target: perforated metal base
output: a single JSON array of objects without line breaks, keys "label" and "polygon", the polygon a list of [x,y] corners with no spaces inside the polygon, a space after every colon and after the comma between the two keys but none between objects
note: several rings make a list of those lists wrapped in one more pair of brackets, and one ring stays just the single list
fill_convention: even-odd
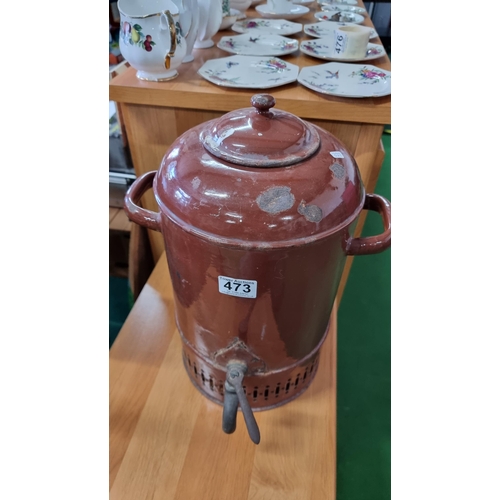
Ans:
[{"label": "perforated metal base", "polygon": [[[256,411],[271,409],[289,402],[304,392],[312,382],[317,371],[319,362],[319,351],[315,351],[303,364],[281,372],[273,372],[269,374],[246,376],[244,389],[251,407]],[[211,367],[185,345],[183,352],[184,365],[191,381],[204,396],[219,404],[223,404],[225,372]]]}]

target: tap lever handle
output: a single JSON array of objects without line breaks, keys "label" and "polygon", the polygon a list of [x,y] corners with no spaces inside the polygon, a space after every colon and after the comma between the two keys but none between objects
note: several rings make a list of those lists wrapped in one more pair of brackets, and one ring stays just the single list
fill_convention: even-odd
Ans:
[{"label": "tap lever handle", "polygon": [[[226,433],[225,427],[233,430],[227,433],[234,432],[236,425],[236,413],[237,407],[233,410],[235,405],[234,400],[234,393],[236,393],[238,403],[241,408],[249,435],[252,441],[256,444],[260,444],[260,431],[243,388],[243,383],[244,374],[246,370],[246,366],[240,363],[230,363],[227,367],[227,374],[225,386],[225,394],[223,420],[223,428]],[[229,415],[234,410],[234,428],[232,427]]]}]

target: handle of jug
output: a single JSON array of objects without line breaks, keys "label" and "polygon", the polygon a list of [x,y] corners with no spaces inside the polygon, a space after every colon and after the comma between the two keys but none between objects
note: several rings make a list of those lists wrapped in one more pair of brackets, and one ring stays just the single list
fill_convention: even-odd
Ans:
[{"label": "handle of jug", "polygon": [[172,14],[167,10],[162,12],[160,16],[160,29],[167,32],[166,34],[170,39],[170,48],[167,54],[166,53],[164,64],[166,69],[170,69],[170,60],[175,54],[177,47],[177,39],[176,26]]}]

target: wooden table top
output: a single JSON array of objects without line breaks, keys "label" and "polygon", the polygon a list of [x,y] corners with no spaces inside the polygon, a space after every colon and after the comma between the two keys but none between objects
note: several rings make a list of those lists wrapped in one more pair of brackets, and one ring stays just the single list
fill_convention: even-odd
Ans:
[{"label": "wooden table top", "polygon": [[193,500],[333,500],[335,496],[336,447],[336,306],[334,306],[329,334],[321,350],[319,367],[315,380],[303,395],[284,406],[255,414],[261,433],[261,443],[257,446],[250,441],[240,413],[235,434],[226,435],[221,430],[222,407],[208,400],[194,388],[184,369],[181,357],[181,341],[175,325],[172,290],[164,253],[125,323],[110,351],[110,500]]},{"label": "wooden table top", "polygon": [[[216,86],[198,75],[197,70],[208,60],[233,55],[214,46],[214,48],[193,50],[194,62],[180,65],[178,78],[165,82],[148,82],[137,79],[135,70],[131,67],[111,80],[109,98],[114,101],[124,103],[220,111],[229,111],[250,106],[250,97],[260,91],[253,89],[236,89]],[[319,119],[387,125],[391,123],[391,96],[358,99],[329,96],[312,91],[297,82],[268,90],[276,99],[276,107],[287,111],[306,119]],[[280,58],[301,68],[329,62],[298,52]],[[320,22],[314,18],[314,13],[321,10],[316,2],[309,5],[310,12],[304,16],[292,21],[306,24]],[[391,69],[390,59],[384,56],[365,63],[387,70]],[[239,35],[229,29],[218,33],[213,39],[217,43],[222,36]],[[247,12],[247,17],[260,17],[253,6]],[[290,37],[300,40],[311,39],[302,32]],[[366,16],[363,25],[373,27],[370,17]],[[380,39],[373,39],[371,42],[381,44]],[[358,0],[359,6],[364,6],[362,1]]]}]

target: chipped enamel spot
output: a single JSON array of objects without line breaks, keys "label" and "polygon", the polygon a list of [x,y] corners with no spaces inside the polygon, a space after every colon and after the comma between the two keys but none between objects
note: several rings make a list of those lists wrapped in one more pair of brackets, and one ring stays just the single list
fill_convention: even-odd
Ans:
[{"label": "chipped enamel spot", "polygon": [[197,190],[200,185],[201,181],[201,179],[200,181],[199,177],[194,177],[191,182],[193,189]]},{"label": "chipped enamel spot", "polygon": [[340,179],[342,179],[345,175],[345,167],[339,163],[336,162],[329,167],[332,172],[333,173],[335,178]]},{"label": "chipped enamel spot", "polygon": [[268,189],[260,194],[257,198],[256,201],[260,209],[271,214],[276,214],[290,209],[293,205],[295,201],[295,197],[291,192],[291,188],[284,186],[277,186]]},{"label": "chipped enamel spot", "polygon": [[304,216],[308,221],[313,222],[319,222],[323,219],[323,214],[321,208],[315,205],[307,205],[303,199],[299,205],[298,209],[298,213]]}]

